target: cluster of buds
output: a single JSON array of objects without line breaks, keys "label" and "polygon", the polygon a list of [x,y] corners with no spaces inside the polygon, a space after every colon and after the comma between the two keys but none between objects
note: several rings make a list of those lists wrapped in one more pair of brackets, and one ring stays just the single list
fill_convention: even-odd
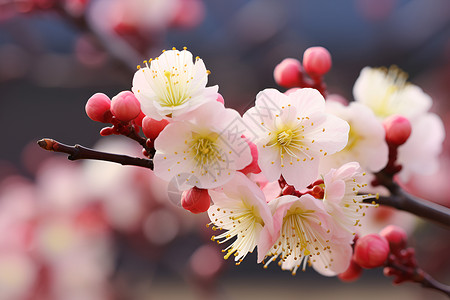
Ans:
[{"label": "cluster of buds", "polygon": [[[292,58],[286,58],[274,68],[274,77],[277,84],[288,89],[293,88],[301,88],[310,87],[318,90],[325,96],[326,85],[321,78],[331,69],[332,63],[331,56],[327,49],[320,47],[311,47],[306,50],[303,55],[303,68],[301,63],[298,59]],[[305,75],[309,75],[309,78]]]},{"label": "cluster of buds", "polygon": [[[101,129],[100,134],[103,136],[114,135],[124,135],[137,140],[144,146],[143,154],[148,157],[152,157],[152,151],[148,149],[153,149],[153,142],[168,123],[165,119],[158,121],[146,116],[142,113],[140,103],[132,92],[128,91],[122,91],[111,99],[106,95],[102,93],[96,93],[86,102],[85,110],[89,118],[97,122],[113,124],[112,126]],[[141,129],[147,139],[141,139],[138,135]]]},{"label": "cluster of buds", "polygon": [[347,282],[354,281],[361,277],[363,269],[371,269],[380,267],[384,267],[384,274],[387,276],[395,276],[393,283],[398,284],[407,281],[415,281],[420,282],[424,273],[418,268],[415,256],[415,252],[413,248],[407,248],[407,234],[401,227],[390,225],[380,231],[379,234],[369,234],[360,238],[355,237],[354,252],[350,266],[346,271],[338,275],[341,280]]}]

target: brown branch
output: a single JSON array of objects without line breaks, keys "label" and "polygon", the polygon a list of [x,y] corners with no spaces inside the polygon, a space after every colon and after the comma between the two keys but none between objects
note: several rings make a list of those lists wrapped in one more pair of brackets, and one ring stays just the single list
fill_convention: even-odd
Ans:
[{"label": "brown branch", "polygon": [[[393,181],[393,176],[382,172],[376,174],[377,183],[383,185],[390,191],[391,195],[389,196],[380,196],[376,203],[383,205],[390,206],[400,210],[406,211],[427,219],[450,228],[450,209],[446,207],[417,197],[410,194],[401,188],[398,184]],[[371,202],[372,199],[367,199],[366,202]]]},{"label": "brown branch", "polygon": [[71,160],[88,159],[108,161],[118,163],[124,165],[131,165],[138,166],[150,169],[153,169],[153,162],[152,160],[129,156],[102,152],[90,149],[79,145],[71,146],[66,145],[56,141],[52,139],[44,138],[37,142],[40,147],[46,150],[51,151],[64,153],[69,154],[68,159]]},{"label": "brown branch", "polygon": [[376,202],[382,205],[390,206],[400,210],[406,211],[414,214],[418,216],[435,222],[446,226],[450,228],[450,209],[444,206],[419,198],[412,195],[401,189],[397,193],[387,197],[381,196],[379,198]]},{"label": "brown branch", "polygon": [[386,267],[393,269],[401,274],[405,274],[409,281],[419,283],[425,288],[434,289],[443,293],[450,297],[450,286],[444,284],[436,280],[430,275],[421,269],[417,267],[418,268],[410,268],[394,262],[387,262]]}]

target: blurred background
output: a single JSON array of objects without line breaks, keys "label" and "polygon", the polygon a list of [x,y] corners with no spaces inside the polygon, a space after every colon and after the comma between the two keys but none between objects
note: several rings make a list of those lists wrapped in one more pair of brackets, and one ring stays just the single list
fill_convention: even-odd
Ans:
[{"label": "blurred background", "polygon": [[[103,126],[90,120],[84,112],[84,104],[93,93],[102,92],[112,97],[122,90],[129,90],[136,65],[149,58],[158,56],[162,49],[187,47],[193,54],[201,57],[211,72],[208,86],[217,84],[227,106],[242,111],[252,105],[257,92],[268,87],[277,87],[273,78],[273,68],[286,57],[301,59],[303,51],[312,46],[324,46],[332,53],[333,67],[325,79],[330,93],[337,93],[352,101],[353,84],[362,68],[397,65],[409,74],[409,80],[424,89],[434,100],[432,111],[441,116],[448,133],[450,127],[450,2],[446,0],[350,0],[344,1],[242,0],[0,0],[0,128],[2,137],[0,151],[0,299],[200,299],[295,299],[311,296],[321,299],[426,299],[441,299],[439,294],[407,283],[395,288],[379,269],[366,273],[355,283],[341,283],[338,279],[321,277],[310,270],[293,276],[272,266],[268,271],[256,264],[256,255],[251,255],[239,266],[223,259],[220,250],[210,239],[211,233],[206,229],[207,216],[192,215],[167,199],[167,186],[152,175],[150,171],[95,162],[69,162],[64,155],[48,153],[39,149],[35,141],[47,136],[70,145],[77,143],[114,152],[139,155],[139,148],[124,139],[100,138],[99,131]],[[411,244],[416,247],[420,265],[437,279],[450,283],[450,234],[442,227],[390,211],[382,211],[374,220],[380,224],[399,219],[411,234]],[[410,185],[414,193],[449,207],[450,145],[447,138],[441,157],[441,170],[434,176],[414,178]]]}]

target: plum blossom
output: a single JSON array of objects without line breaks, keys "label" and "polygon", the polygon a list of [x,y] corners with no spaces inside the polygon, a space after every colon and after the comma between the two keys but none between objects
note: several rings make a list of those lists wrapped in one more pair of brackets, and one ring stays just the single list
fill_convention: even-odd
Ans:
[{"label": "plum blossom", "polygon": [[305,269],[306,265],[309,261],[315,270],[326,276],[332,276],[337,274],[346,270],[351,260],[352,250],[350,242],[334,239],[333,226],[333,219],[327,212],[323,202],[316,199],[309,194],[305,194],[299,198],[299,197],[289,195],[280,197],[270,202],[269,205],[273,213],[274,228],[277,235],[275,239],[263,234],[262,240],[275,241],[267,256],[272,256],[265,265],[265,268],[273,261],[279,257],[282,270],[290,270],[294,276],[299,268]]},{"label": "plum blossom", "polygon": [[344,149],[332,155],[323,158],[320,165],[320,170],[325,172],[332,168],[337,168],[346,163],[353,161],[358,161],[363,169],[370,172],[377,172],[386,166],[388,159],[388,147],[385,138],[385,132],[383,126],[370,109],[364,105],[356,102],[351,102],[347,107],[338,102],[327,100],[326,105],[327,111],[347,121],[350,126],[349,137],[348,142]]},{"label": "plum blossom", "polygon": [[435,113],[427,113],[411,121],[412,128],[411,135],[404,145],[398,148],[398,162],[402,165],[402,169],[399,174],[400,178],[403,182],[407,182],[410,178],[412,174],[430,175],[438,170],[439,166],[439,155],[442,150],[443,142],[445,138],[445,129],[442,121]]},{"label": "plum blossom", "polygon": [[332,218],[338,228],[334,232],[335,238],[346,240],[351,243],[357,230],[356,229],[360,224],[361,219],[365,216],[365,209],[369,206],[377,206],[373,204],[362,203],[363,199],[374,198],[374,196],[364,195],[358,195],[359,190],[367,185],[363,177],[366,175],[361,169],[359,163],[355,162],[350,162],[337,169],[331,169],[324,177],[324,196],[323,201],[325,208]]},{"label": "plum blossom", "polygon": [[[167,181],[175,179],[185,181],[186,189],[194,186],[204,189],[216,188],[224,184],[232,178],[236,172],[251,163],[252,159],[249,146],[237,132],[244,132],[242,128],[236,132],[232,130],[241,127],[240,116],[235,110],[225,108],[221,103],[214,101],[203,105],[189,115],[189,118],[173,122],[166,126],[155,141],[154,171],[155,175]],[[234,123],[237,127],[229,126]]]},{"label": "plum blossom", "polygon": [[140,102],[143,113],[156,120],[178,116],[192,110],[209,101],[215,101],[217,97],[218,86],[206,87],[209,72],[201,59],[197,57],[194,63],[192,53],[185,49],[181,51],[174,49],[163,52],[158,58],[143,63],[144,67],[138,67],[138,71],[134,74],[132,91]]},{"label": "plum blossom", "polygon": [[208,209],[208,214],[212,224],[214,225],[213,230],[221,229],[226,231],[217,236],[211,238],[221,244],[235,237],[235,241],[223,251],[228,251],[224,258],[228,259],[233,253],[238,264],[243,260],[248,253],[253,251],[258,244],[258,256],[261,261],[265,253],[272,246],[261,244],[270,239],[264,240],[260,239],[261,232],[265,230],[265,235],[272,236],[273,232],[272,214],[267,204],[263,193],[257,185],[239,171],[228,183],[218,190],[210,190],[210,194],[214,204]]},{"label": "plum blossom", "polygon": [[257,95],[255,106],[247,111],[243,117],[248,127],[247,136],[255,136],[254,142],[257,146],[259,155],[258,164],[264,175],[269,181],[278,180],[281,174],[288,184],[292,185],[299,190],[307,186],[318,177],[319,160],[344,148],[348,140],[349,125],[343,120],[325,112],[325,100],[317,90],[305,88],[286,95],[274,89],[265,89]]},{"label": "plum blossom", "polygon": [[398,152],[398,162],[402,164],[402,169],[399,174],[401,180],[405,182],[409,180],[411,175],[415,173],[421,174],[425,173],[430,174],[436,170],[438,165],[438,155],[440,154],[445,134],[442,121],[437,115],[428,112],[432,104],[432,99],[417,86],[406,81],[407,75],[396,67],[392,67],[388,69],[375,69],[367,67],[362,70],[360,75],[355,83],[353,91],[355,100],[370,107],[377,117],[382,120],[394,114],[398,114],[409,119],[412,127],[412,132],[410,137],[405,144],[399,147]]},{"label": "plum blossom", "polygon": [[425,113],[432,106],[432,100],[430,96],[423,92],[421,88],[406,81],[408,75],[395,66],[391,66],[389,69],[383,68],[375,68],[365,67],[361,72],[354,85],[353,92],[355,100],[371,108],[376,116],[382,119],[394,114],[398,114],[411,119]]}]

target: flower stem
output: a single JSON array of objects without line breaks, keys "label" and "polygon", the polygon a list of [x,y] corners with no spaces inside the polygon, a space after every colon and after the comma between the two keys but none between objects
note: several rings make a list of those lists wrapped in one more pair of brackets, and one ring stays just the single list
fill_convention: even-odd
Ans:
[{"label": "flower stem", "polygon": [[149,159],[145,159],[136,157],[132,157],[124,155],[115,154],[98,151],[87,148],[80,145],[70,146],[63,144],[52,139],[44,138],[37,142],[40,147],[46,150],[51,151],[64,153],[69,154],[68,158],[69,160],[88,159],[108,161],[118,163],[124,165],[131,165],[143,167],[153,169],[153,161]]}]

